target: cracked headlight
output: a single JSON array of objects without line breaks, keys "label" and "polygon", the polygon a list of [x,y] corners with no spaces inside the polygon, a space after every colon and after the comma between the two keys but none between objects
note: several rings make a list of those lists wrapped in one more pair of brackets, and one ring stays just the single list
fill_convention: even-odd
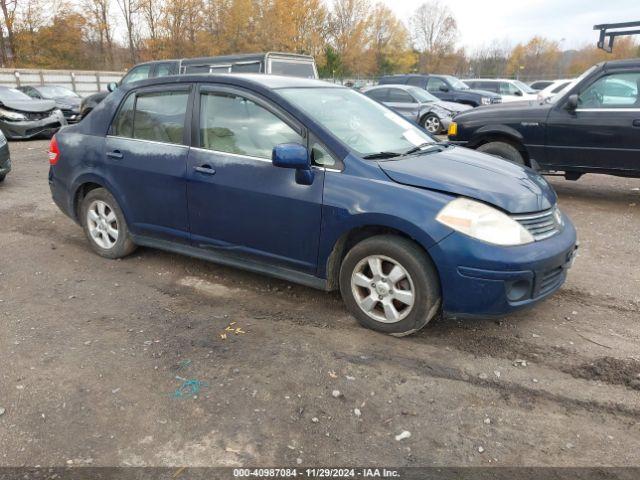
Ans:
[{"label": "cracked headlight", "polygon": [[11,120],[15,121],[26,120],[26,116],[25,115],[21,113],[0,108],[0,117],[10,120]]},{"label": "cracked headlight", "polygon": [[534,239],[530,232],[517,222],[502,212],[486,204],[466,198],[460,197],[447,204],[439,213],[436,218],[437,221],[455,230],[473,238],[492,244],[506,246],[522,245],[532,243]]}]

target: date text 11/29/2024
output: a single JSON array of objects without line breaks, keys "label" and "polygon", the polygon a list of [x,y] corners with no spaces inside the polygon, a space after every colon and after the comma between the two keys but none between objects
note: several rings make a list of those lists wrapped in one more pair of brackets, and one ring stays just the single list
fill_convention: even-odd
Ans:
[{"label": "date text 11/29/2024", "polygon": [[233,470],[233,478],[249,478],[253,477],[260,478],[294,478],[298,477],[307,478],[400,478],[401,476],[398,470],[382,468],[259,468],[255,469],[241,468],[237,468]]}]

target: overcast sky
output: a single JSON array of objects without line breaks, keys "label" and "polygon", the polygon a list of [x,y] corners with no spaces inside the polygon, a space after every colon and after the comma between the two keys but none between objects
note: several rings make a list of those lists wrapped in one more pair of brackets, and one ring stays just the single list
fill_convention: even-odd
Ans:
[{"label": "overcast sky", "polygon": [[[595,24],[619,22],[640,21],[640,0],[451,0],[439,0],[451,9],[458,23],[459,42],[470,50],[497,40],[501,41],[507,39],[514,44],[529,39],[537,34],[562,42],[560,48],[567,49],[579,47],[587,43],[596,44],[597,32],[592,29]],[[394,10],[398,16],[406,22],[412,13],[425,0],[381,0]]]}]

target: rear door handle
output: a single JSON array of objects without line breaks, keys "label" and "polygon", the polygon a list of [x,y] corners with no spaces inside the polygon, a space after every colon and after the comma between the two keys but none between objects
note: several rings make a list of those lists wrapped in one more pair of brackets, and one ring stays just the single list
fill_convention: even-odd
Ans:
[{"label": "rear door handle", "polygon": [[109,157],[115,159],[123,159],[124,156],[122,152],[118,150],[114,150],[106,153],[107,157]]},{"label": "rear door handle", "polygon": [[201,166],[195,167],[196,172],[208,175],[213,175],[217,172],[214,168],[209,165],[206,164]]},{"label": "rear door handle", "polygon": [[640,127],[640,119],[634,119],[632,123],[633,127]]}]

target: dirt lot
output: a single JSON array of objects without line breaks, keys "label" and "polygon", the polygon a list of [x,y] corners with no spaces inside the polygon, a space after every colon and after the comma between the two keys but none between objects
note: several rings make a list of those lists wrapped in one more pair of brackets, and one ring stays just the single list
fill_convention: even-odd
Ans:
[{"label": "dirt lot", "polygon": [[[496,321],[436,321],[416,336],[398,340],[362,329],[345,311],[338,296],[160,251],[141,249],[128,259],[110,262],[91,253],[80,228],[58,211],[51,200],[47,182],[46,141],[10,143],[15,168],[0,189],[0,413],[0,465],[255,465],[533,465],[640,465],[640,434],[640,180],[590,176],[576,183],[553,178],[563,207],[577,224],[581,243],[580,255],[563,290],[537,308]],[[412,436],[397,442],[395,436],[406,429]]]}]

